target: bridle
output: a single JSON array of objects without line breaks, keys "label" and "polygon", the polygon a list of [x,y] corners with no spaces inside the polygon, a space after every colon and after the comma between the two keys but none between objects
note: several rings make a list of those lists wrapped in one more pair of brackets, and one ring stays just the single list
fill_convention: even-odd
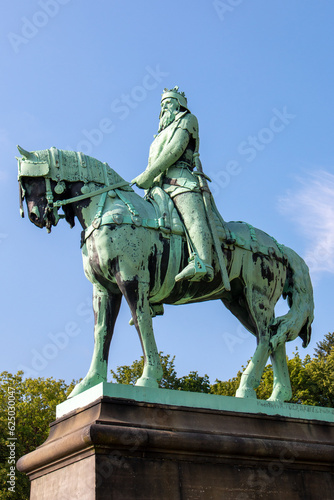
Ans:
[{"label": "bridle", "polygon": [[[47,231],[51,232],[51,215],[53,214],[55,226],[61,218],[65,218],[65,215],[58,214],[58,208],[90,198],[101,195],[101,197],[98,208],[98,212],[94,218],[99,218],[103,209],[108,192],[121,187],[130,186],[130,183],[126,181],[121,181],[110,185],[106,185],[102,188],[87,192],[85,192],[81,195],[71,197],[67,199],[54,201],[54,195],[51,184],[52,179],[50,175],[50,168],[48,162],[37,161],[36,156],[32,156],[24,160],[19,158],[19,173],[18,178],[20,190],[20,209],[21,217],[24,217],[23,201],[25,196],[24,178],[44,178],[46,187],[46,206],[43,217],[46,222]],[[54,189],[57,194],[61,194],[65,189],[64,179],[56,179],[57,184]],[[104,177],[107,184],[107,176],[106,167],[104,164]]]},{"label": "bridle", "polygon": [[[43,217],[46,222],[46,227],[49,233],[50,232],[51,222],[50,215],[53,214],[54,218],[54,225],[57,225],[60,219],[65,218],[66,215],[58,214],[58,209],[64,206],[97,196],[106,194],[110,191],[126,186],[130,186],[130,182],[124,181],[109,185],[91,192],[76,196],[63,200],[54,201],[53,191],[51,185],[51,179],[48,177],[44,177],[46,185],[46,199],[47,203]],[[21,217],[24,217],[23,201],[25,194],[25,190],[23,186],[22,179],[19,179],[20,189],[21,194],[20,197],[20,209]],[[95,219],[100,217],[105,202],[106,196],[101,196],[102,204],[100,200],[98,213],[96,214]]]}]

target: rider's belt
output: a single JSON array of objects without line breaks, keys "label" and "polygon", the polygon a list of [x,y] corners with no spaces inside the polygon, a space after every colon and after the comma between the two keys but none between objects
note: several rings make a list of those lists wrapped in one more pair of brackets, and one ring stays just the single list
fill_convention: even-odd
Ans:
[{"label": "rider's belt", "polygon": [[178,185],[177,179],[173,178],[171,178],[165,177],[163,180],[163,184],[167,184],[176,186],[181,187],[182,187],[179,183]]}]

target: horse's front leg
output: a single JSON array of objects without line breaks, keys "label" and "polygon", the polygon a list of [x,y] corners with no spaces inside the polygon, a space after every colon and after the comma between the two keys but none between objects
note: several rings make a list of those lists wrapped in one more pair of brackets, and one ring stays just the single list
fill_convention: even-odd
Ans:
[{"label": "horse's front leg", "polygon": [[149,303],[149,283],[145,281],[140,281],[136,277],[129,281],[123,281],[119,280],[118,285],[126,299],[130,308],[132,315],[134,324],[138,332],[144,355],[144,369],[141,377],[137,380],[136,385],[140,386],[158,388],[158,382],[162,379],[163,372],[155,340]]},{"label": "horse's front leg", "polygon": [[110,293],[98,285],[94,285],[93,290],[93,305],[95,325],[94,328],[94,348],[93,355],[89,371],[83,380],[75,386],[69,397],[72,397],[100,383],[107,381],[107,374],[109,350],[115,324],[119,311],[122,297],[121,293]]}]

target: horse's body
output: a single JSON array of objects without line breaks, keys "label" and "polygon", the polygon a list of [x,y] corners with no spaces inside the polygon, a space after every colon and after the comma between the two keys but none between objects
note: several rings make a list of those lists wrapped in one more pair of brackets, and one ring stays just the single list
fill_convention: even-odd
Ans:
[{"label": "horse's body", "polygon": [[[222,243],[232,290],[227,292],[223,287],[216,255],[213,264],[215,275],[213,282],[175,282],[174,278],[186,264],[189,256],[186,242],[174,209],[168,222],[157,213],[156,203],[144,200],[128,187],[123,179],[105,164],[84,155],[52,148],[31,153],[20,150],[24,157],[19,160],[19,179],[28,204],[29,217],[35,225],[49,228],[57,223],[57,206],[63,206],[66,219],[72,226],[77,216],[83,228],[82,250],[85,274],[93,285],[93,305],[95,317],[95,344],[92,362],[88,373],[81,383],[76,386],[71,397],[107,379],[107,367],[109,347],[122,296],[126,299],[141,341],[145,360],[144,372],[136,384],[156,388],[162,372],[152,326],[152,316],[162,313],[163,304],[182,304],[217,299],[221,299],[226,306],[257,339],[257,346],[254,356],[243,374],[237,396],[253,398],[269,356],[273,362],[274,384],[271,400],[289,400],[292,394],[285,354],[285,342],[301,336],[306,346],[309,342],[313,315],[313,295],[307,265],[292,249],[278,245],[270,236],[244,223],[230,223],[225,226],[225,239]],[[288,298],[290,309],[286,315],[275,319],[274,308],[281,295]],[[123,183],[122,187],[96,197],[95,191],[106,186],[118,186]],[[158,192],[158,197],[163,198],[163,193]],[[167,206],[169,201],[161,200]]]}]

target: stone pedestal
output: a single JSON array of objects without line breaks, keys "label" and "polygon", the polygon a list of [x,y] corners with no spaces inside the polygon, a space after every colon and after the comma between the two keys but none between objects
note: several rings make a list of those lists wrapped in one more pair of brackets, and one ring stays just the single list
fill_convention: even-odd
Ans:
[{"label": "stone pedestal", "polygon": [[267,414],[184,406],[105,396],[100,396],[97,400],[63,415],[51,424],[50,436],[42,446],[19,460],[18,469],[29,474],[31,481],[31,500],[176,500],[269,499],[300,500],[317,499],[328,500],[334,497],[334,422]]}]

